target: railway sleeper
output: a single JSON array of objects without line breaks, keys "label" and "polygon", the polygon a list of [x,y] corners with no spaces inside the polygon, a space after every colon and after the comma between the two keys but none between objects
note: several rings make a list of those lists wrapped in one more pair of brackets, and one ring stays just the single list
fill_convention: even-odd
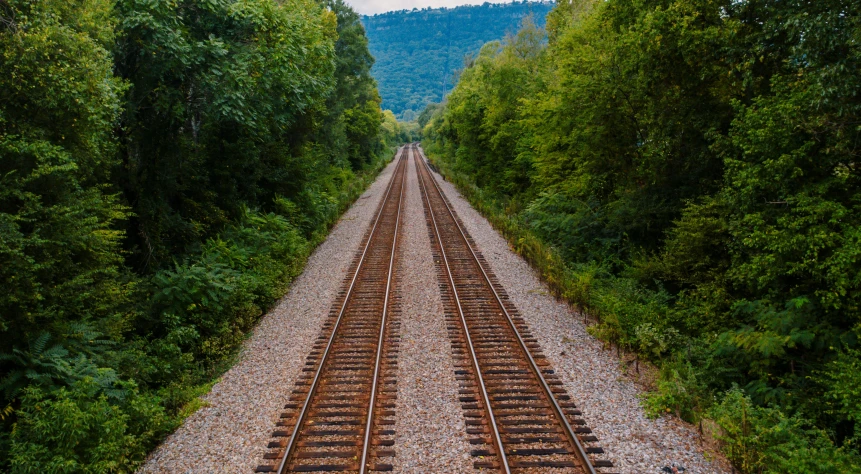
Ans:
[{"label": "railway sleeper", "polygon": [[310,430],[302,433],[305,436],[314,437],[337,436],[357,436],[361,435],[363,430]]},{"label": "railway sleeper", "polygon": [[529,437],[519,437],[503,436],[503,442],[507,444],[523,444],[546,443],[552,443],[567,442],[567,439],[561,436],[552,436]]},{"label": "railway sleeper", "polygon": [[[549,419],[501,419],[501,417],[498,417],[497,422],[499,425],[508,426],[536,425],[547,426],[556,424],[557,420],[551,418]],[[519,416],[517,415],[511,415],[514,416]]]},{"label": "railway sleeper", "polygon": [[310,420],[308,424],[312,424],[316,426],[357,426],[364,425],[365,421],[360,419],[352,420],[335,420],[331,421],[323,420],[316,418],[317,419]]},{"label": "railway sleeper", "polygon": [[[306,472],[329,471],[358,471],[358,463],[353,463],[351,464],[295,464],[290,467],[290,470],[296,472]],[[267,472],[273,472],[272,470]]]},{"label": "railway sleeper", "polygon": [[510,456],[544,456],[560,454],[574,454],[574,451],[566,447],[560,448],[523,448],[519,449],[513,448],[507,450],[506,454]]},{"label": "railway sleeper", "polygon": [[496,461],[483,460],[481,461],[475,461],[473,464],[474,468],[479,469],[500,469],[500,463]]},{"label": "railway sleeper", "polygon": [[492,401],[515,401],[538,400],[542,400],[544,396],[537,395],[533,395],[517,396],[509,395],[503,396],[499,395],[490,396]]},{"label": "railway sleeper", "polygon": [[295,452],[293,456],[298,459],[308,459],[331,458],[352,458],[357,456],[357,450],[352,450],[350,451],[301,451]]},{"label": "railway sleeper", "polygon": [[[309,416],[313,418],[324,416],[331,417],[361,417],[366,413],[363,411],[310,411]],[[286,418],[283,413],[282,417]]]},{"label": "railway sleeper", "polygon": [[505,410],[527,408],[549,408],[548,404],[542,401],[537,402],[517,403],[501,403],[495,406],[495,410]]},{"label": "railway sleeper", "polygon": [[393,470],[393,466],[392,464],[382,463],[374,463],[376,464],[371,464],[369,470],[374,471],[391,471]]},{"label": "railway sleeper", "polygon": [[509,466],[512,468],[569,468],[578,467],[578,464],[573,461],[568,460],[548,461],[531,461],[509,460]]},{"label": "railway sleeper", "polygon": [[562,433],[563,431],[559,426],[549,426],[540,428],[534,427],[517,427],[501,426],[498,431],[502,434],[541,434],[545,433],[549,434],[554,433]]},{"label": "railway sleeper", "polygon": [[357,440],[343,440],[321,441],[303,441],[297,441],[297,447],[339,447],[356,446],[360,446],[361,442]]}]

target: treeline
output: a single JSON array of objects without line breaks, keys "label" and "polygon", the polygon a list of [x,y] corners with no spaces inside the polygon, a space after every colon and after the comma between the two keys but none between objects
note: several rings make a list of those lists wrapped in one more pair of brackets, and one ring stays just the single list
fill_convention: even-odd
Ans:
[{"label": "treeline", "polygon": [[359,18],[342,0],[233,0],[120,1],[4,0],[0,2],[0,282],[0,472],[131,472],[151,449],[196,407],[196,398],[223,369],[261,313],[282,294],[318,241],[389,156],[391,144],[408,138],[390,112],[384,117],[370,68],[373,62]]},{"label": "treeline", "polygon": [[673,412],[717,436],[730,459],[744,472],[822,473],[861,471],[861,167],[861,2],[854,0],[792,1],[668,0],[562,0],[548,17],[546,33],[527,23],[516,37],[486,45],[463,73],[445,104],[432,106],[420,118],[425,146],[433,157],[561,294],[597,319],[591,333],[659,366],[661,376],[643,405],[654,415]]},{"label": "treeline", "polygon": [[371,73],[378,81],[384,108],[391,109],[399,119],[412,122],[428,103],[437,102],[453,87],[456,73],[463,67],[463,58],[468,55],[475,55],[486,42],[501,39],[516,32],[523,18],[532,15],[537,23],[543,26],[545,16],[553,8],[554,2],[523,1],[504,4],[465,5],[452,8],[402,10],[361,17],[367,31],[370,50],[376,61]]}]

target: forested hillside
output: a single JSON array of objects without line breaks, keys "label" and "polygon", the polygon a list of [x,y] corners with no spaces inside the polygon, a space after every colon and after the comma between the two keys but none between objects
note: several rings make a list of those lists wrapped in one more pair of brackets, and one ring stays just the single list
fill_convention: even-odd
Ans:
[{"label": "forested hillside", "polygon": [[487,44],[463,74],[444,105],[427,110],[420,119],[428,153],[560,293],[597,319],[591,333],[657,365],[661,375],[645,404],[654,416],[672,411],[717,437],[736,467],[747,473],[808,473],[861,472],[861,164],[858,157],[861,140],[861,2],[856,0],[790,1],[666,0],[562,0],[548,17],[546,33],[528,24],[512,39]]},{"label": "forested hillside", "polygon": [[9,0],[0,2],[0,282],[0,472],[131,472],[155,444],[196,408],[194,400],[226,366],[244,336],[267,307],[280,297],[322,235],[378,170],[392,143],[407,139],[391,114],[384,116],[370,68],[373,63],[358,15],[340,0],[235,0],[185,1],[91,0],[86,2]]},{"label": "forested hillside", "polygon": [[552,2],[525,2],[501,4],[486,3],[480,6],[461,6],[453,8],[406,10],[361,17],[368,34],[370,51],[376,60],[372,73],[379,85],[383,108],[392,110],[398,118],[411,122],[428,103],[441,101],[444,94],[451,89],[456,79],[456,72],[463,68],[466,56],[476,54],[485,42],[502,39],[508,34],[513,34],[524,17],[532,15],[536,23],[543,27],[545,15],[554,7]]}]

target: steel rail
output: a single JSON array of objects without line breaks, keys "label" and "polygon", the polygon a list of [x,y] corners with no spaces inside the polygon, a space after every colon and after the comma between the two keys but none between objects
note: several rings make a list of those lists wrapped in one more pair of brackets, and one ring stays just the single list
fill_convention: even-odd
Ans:
[{"label": "steel rail", "polygon": [[[277,470],[277,474],[284,474],[289,459],[295,449],[301,426],[304,422],[309,410],[310,404],[317,390],[322,371],[327,361],[331,349],[345,312],[348,303],[371,243],[376,233],[379,222],[395,181],[395,177],[405,165],[403,158],[405,147],[401,149],[399,161],[391,179],[374,220],[374,223],[357,265],[338,315],[337,319],[317,369],[315,375],[284,452],[284,455]],[[367,445],[363,448],[367,450]]]},{"label": "steel rail", "polygon": [[[406,184],[405,175],[401,180],[401,187],[400,191],[392,246],[382,312],[382,319],[381,323],[374,371],[365,431],[363,443],[363,448],[362,455],[359,467],[359,474],[365,474],[368,468],[367,461],[374,413],[375,407],[379,373],[381,364],[388,311],[388,305],[390,294],[393,272],[398,241],[398,235],[404,191]],[[408,164],[405,159],[404,167]]]},{"label": "steel rail", "polygon": [[[506,474],[512,474],[510,468],[496,421],[475,351],[455,283],[452,274],[443,242],[431,205],[427,187],[424,182],[424,178],[417,168],[417,173],[421,186],[424,191],[424,198],[427,203],[435,234],[439,243],[445,270],[449,280],[466,338],[468,347],[482,397],[487,411],[494,440],[499,455],[501,467]],[[414,154],[414,161],[421,160],[418,154]]]},{"label": "steel rail", "polygon": [[[575,454],[581,462],[583,469],[589,474],[598,474],[559,404],[517,329],[510,314],[504,304],[474,250],[467,239],[466,234],[455,216],[440,187],[434,178],[424,158],[422,153],[419,149],[419,158],[430,176],[435,188],[440,195],[447,211],[454,221],[470,252],[494,296],[517,340],[519,345],[529,362],[530,368],[538,379],[542,388],[550,402],[553,410],[563,426],[566,435],[575,448]],[[447,269],[452,286],[455,286],[449,269]],[[442,249],[442,241],[437,230],[437,234]],[[469,336],[468,329],[466,331],[469,342]],[[433,225],[436,229],[435,217]],[[461,313],[464,326],[466,324]],[[430,203],[428,198],[428,204],[430,209]],[[460,306],[458,301],[459,311]]]}]

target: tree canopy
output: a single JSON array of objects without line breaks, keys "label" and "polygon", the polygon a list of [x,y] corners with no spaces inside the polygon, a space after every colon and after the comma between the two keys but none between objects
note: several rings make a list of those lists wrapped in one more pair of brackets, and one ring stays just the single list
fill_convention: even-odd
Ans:
[{"label": "tree canopy", "polygon": [[217,376],[262,312],[282,295],[315,244],[380,167],[392,144],[407,138],[407,131],[380,110],[380,99],[369,69],[373,62],[359,18],[343,1],[287,0],[59,1],[8,0],[0,2],[0,277],[6,289],[0,299],[0,472],[132,472],[157,442],[180,423],[188,405]]},{"label": "tree canopy", "polygon": [[384,108],[392,110],[397,117],[405,121],[412,121],[427,104],[441,101],[456,82],[456,75],[463,67],[465,58],[478,52],[485,42],[503,39],[506,35],[515,33],[521,20],[531,15],[536,23],[543,26],[545,17],[553,6],[552,2],[523,1],[501,4],[466,5],[452,8],[403,10],[362,17],[368,35],[370,51],[376,60],[372,73],[379,83]]},{"label": "tree canopy", "polygon": [[[746,472],[844,472],[857,470],[861,431],[857,400],[861,296],[861,175],[858,164],[861,46],[861,3],[850,0],[807,2],[696,0],[607,1],[571,0],[558,3],[547,19],[546,33],[529,23],[506,41],[488,43],[462,73],[446,104],[422,116],[425,144],[440,165],[501,220],[518,247],[542,267],[562,294],[599,317],[591,332],[655,362],[664,374],[646,404],[655,414],[670,409],[691,420],[718,420],[731,459]],[[745,421],[743,410],[750,410],[758,433],[735,431]],[[770,431],[774,422],[784,427],[781,435]]]}]

